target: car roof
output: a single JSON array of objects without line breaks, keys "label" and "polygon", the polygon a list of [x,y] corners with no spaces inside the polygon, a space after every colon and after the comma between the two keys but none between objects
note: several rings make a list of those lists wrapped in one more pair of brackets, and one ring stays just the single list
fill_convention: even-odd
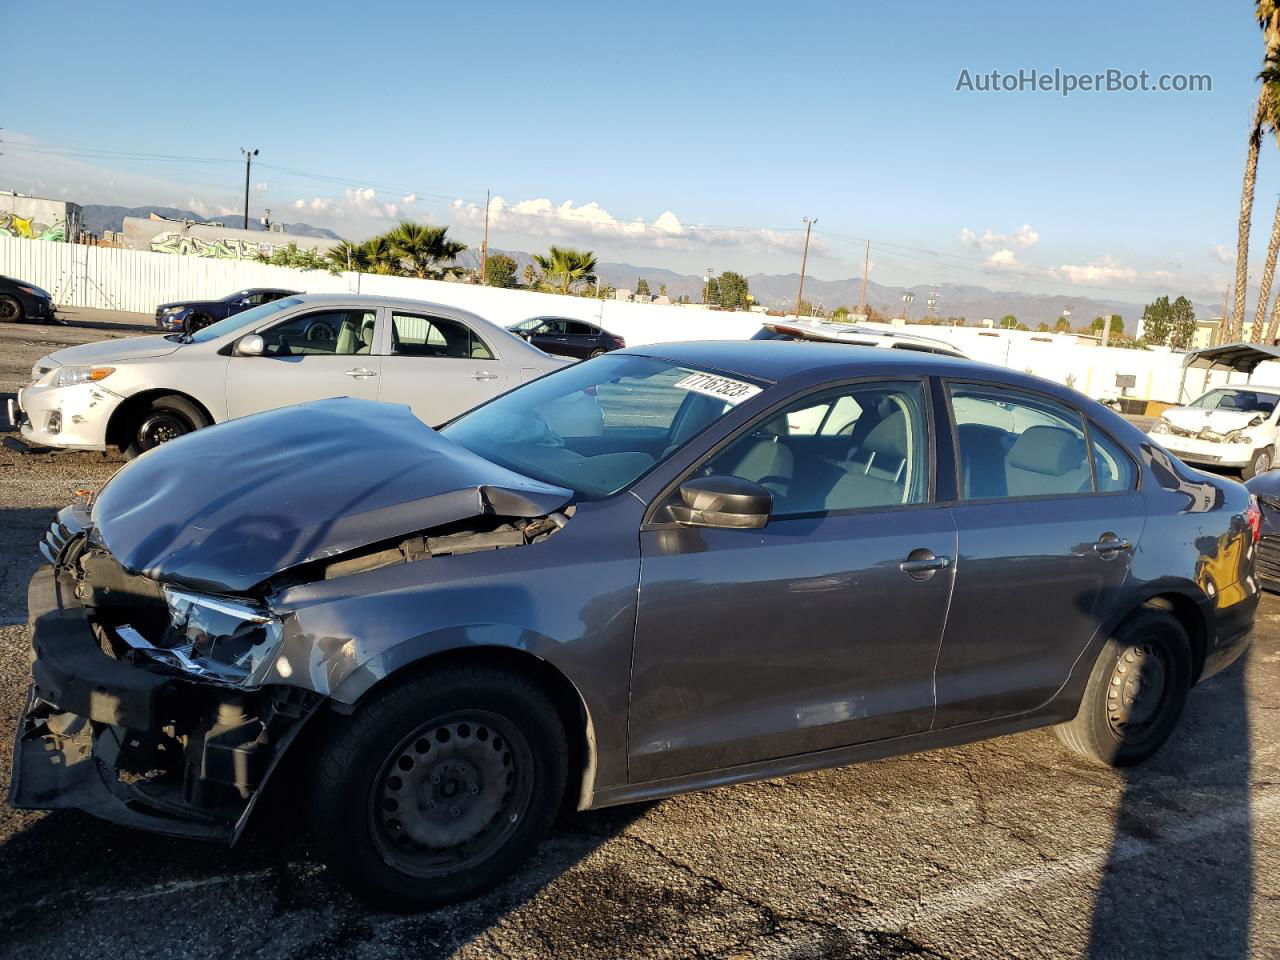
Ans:
[{"label": "car roof", "polygon": [[296,300],[305,305],[361,306],[374,307],[380,306],[395,307],[413,311],[430,310],[438,311],[445,317],[465,318],[469,321],[477,321],[492,327],[506,330],[503,326],[471,310],[451,304],[407,298],[402,298],[351,293],[323,294],[300,293],[292,295]]},{"label": "car roof", "polygon": [[293,295],[302,293],[288,288],[278,287],[256,287],[254,288],[244,288],[236,291],[228,295],[245,294],[251,294],[267,292],[276,292]]},{"label": "car roof", "polygon": [[1247,391],[1276,395],[1280,395],[1280,385],[1267,385],[1247,383],[1228,383],[1211,387],[1203,391],[1202,396],[1215,391],[1225,389]]},{"label": "car roof", "polygon": [[766,321],[762,327],[775,333],[807,339],[877,346],[881,348],[912,347],[955,356],[966,356],[962,350],[946,340],[928,337],[898,328],[811,320]]}]

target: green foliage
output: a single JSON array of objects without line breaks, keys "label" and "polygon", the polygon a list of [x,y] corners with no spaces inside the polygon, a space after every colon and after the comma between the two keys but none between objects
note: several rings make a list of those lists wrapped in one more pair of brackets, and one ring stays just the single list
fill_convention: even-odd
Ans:
[{"label": "green foliage", "polygon": [[544,284],[554,292],[565,294],[572,294],[594,283],[597,260],[593,252],[576,250],[572,248],[552,246],[546,255],[534,254],[534,260],[542,274]]},{"label": "green foliage", "polygon": [[723,271],[717,279],[718,301],[723,308],[734,310],[748,308],[750,304],[750,298],[748,280],[742,275],[732,271]]},{"label": "green foliage", "polygon": [[849,322],[850,310],[848,306],[838,306],[833,312],[831,319],[838,322]]},{"label": "green foliage", "polygon": [[348,271],[359,272],[367,272],[369,264],[363,244],[349,242],[344,240],[328,250],[325,257],[330,261],[330,269],[334,272]]},{"label": "green foliage", "polygon": [[659,296],[667,296],[667,285],[662,283],[659,287]]},{"label": "green foliage", "polygon": [[485,284],[493,287],[510,288],[517,286],[517,279],[516,275],[518,265],[514,259],[503,254],[495,254],[488,256],[485,273]]},{"label": "green foliage", "polygon": [[1047,322],[1040,322],[1037,327],[1037,332],[1049,332],[1050,328]]},{"label": "green foliage", "polygon": [[326,270],[335,272],[333,264],[327,256],[312,249],[301,250],[294,241],[283,247],[276,247],[270,255],[259,253],[254,256],[256,261],[275,266],[281,266],[304,270]]},{"label": "green foliage", "polygon": [[1060,333],[1068,333],[1072,330],[1069,319],[1065,317],[1059,317],[1054,325],[1054,331]]},{"label": "green foliage", "polygon": [[541,277],[533,263],[525,265],[522,275],[524,286],[534,289],[538,288],[541,283]]},{"label": "green foliage", "polygon": [[1016,317],[1016,316],[1010,313],[1002,316],[998,324],[1001,329],[1017,329],[1019,326],[1019,322]]},{"label": "green foliage", "polygon": [[1179,296],[1172,304],[1170,314],[1170,325],[1169,343],[1172,348],[1184,350],[1190,347],[1196,328],[1196,320],[1194,310],[1188,299],[1184,296]]},{"label": "green foliage", "polygon": [[[1110,316],[1110,338],[1116,338],[1122,336],[1124,332],[1124,324],[1123,317],[1117,313]],[[1092,321],[1091,330],[1092,333],[1101,334],[1106,324],[1106,318],[1099,316]]]},{"label": "green foliage", "polygon": [[452,263],[458,255],[467,249],[466,244],[449,239],[447,235],[448,226],[431,226],[409,221],[404,221],[384,235],[396,256],[400,258],[402,268],[410,275],[420,278],[442,277],[446,265]]},{"label": "green foliage", "polygon": [[1149,345],[1162,345],[1167,342],[1173,329],[1173,310],[1167,296],[1161,296],[1144,308],[1142,320],[1142,340]]},{"label": "green foliage", "polygon": [[645,296],[650,296],[650,289],[647,280],[641,276],[637,281],[634,293],[636,297]]}]

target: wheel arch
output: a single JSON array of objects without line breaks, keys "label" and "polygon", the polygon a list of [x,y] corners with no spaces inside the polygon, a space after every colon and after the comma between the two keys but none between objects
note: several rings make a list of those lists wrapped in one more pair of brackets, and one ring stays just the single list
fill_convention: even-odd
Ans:
[{"label": "wheel arch", "polygon": [[361,671],[334,690],[333,708],[345,714],[389,686],[426,673],[463,665],[478,666],[505,671],[532,681],[549,695],[564,726],[570,750],[570,781],[566,786],[566,803],[573,803],[578,810],[590,808],[594,794],[597,765],[597,746],[594,725],[589,707],[577,686],[557,667],[536,654],[521,648],[497,645],[471,645],[440,650],[409,662],[372,681],[368,672]]},{"label": "wheel arch", "polygon": [[1200,603],[1184,592],[1168,591],[1149,596],[1127,613],[1117,624],[1122,624],[1142,609],[1162,609],[1172,614],[1187,633],[1191,645],[1192,667],[1192,684],[1198,679],[1203,671],[1208,652],[1210,629],[1208,618]]},{"label": "wheel arch", "polygon": [[153,401],[163,396],[177,396],[193,404],[202,414],[210,425],[216,422],[208,407],[197,398],[182,390],[165,388],[151,388],[129,396],[117,406],[108,422],[105,435],[106,445],[124,449],[131,441],[132,426]]}]

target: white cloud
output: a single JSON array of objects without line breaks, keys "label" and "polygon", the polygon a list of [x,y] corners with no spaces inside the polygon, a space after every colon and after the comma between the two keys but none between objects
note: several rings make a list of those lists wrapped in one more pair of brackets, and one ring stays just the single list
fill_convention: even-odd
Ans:
[{"label": "white cloud", "polygon": [[264,192],[268,190],[268,184],[265,182],[259,182],[253,185],[253,190],[257,192]]},{"label": "white cloud", "polygon": [[404,206],[412,206],[416,204],[418,199],[416,193],[409,193],[401,198],[400,203]]},{"label": "white cloud", "polygon": [[1230,264],[1235,260],[1234,253],[1222,244],[1215,243],[1210,246],[1209,252],[1211,257],[1221,263]]},{"label": "white cloud", "polygon": [[1174,272],[1163,269],[1140,270],[1134,267],[1121,264],[1108,255],[1087,264],[1064,264],[1049,270],[1050,275],[1078,284],[1087,285],[1132,285],[1139,286],[1158,284],[1193,283],[1188,277],[1180,278]]},{"label": "white cloud", "polygon": [[988,262],[995,266],[1002,267],[1010,267],[1018,265],[1018,261],[1015,252],[1007,248],[1003,248],[992,253],[988,258]]},{"label": "white cloud", "polygon": [[1029,224],[1025,224],[1010,233],[1000,234],[988,228],[980,235],[968,227],[962,228],[958,238],[961,245],[974,249],[980,249],[986,251],[999,251],[1016,247],[1027,248],[1039,243],[1040,235]]},{"label": "white cloud", "polygon": [[208,216],[210,209],[208,205],[197,197],[190,197],[187,202],[188,209],[203,217]]}]

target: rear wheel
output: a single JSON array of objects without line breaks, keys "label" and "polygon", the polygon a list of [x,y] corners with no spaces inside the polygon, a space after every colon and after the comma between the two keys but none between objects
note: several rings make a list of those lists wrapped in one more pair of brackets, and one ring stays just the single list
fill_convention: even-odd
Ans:
[{"label": "rear wheel", "polygon": [[1272,469],[1274,461],[1274,453],[1272,447],[1266,447],[1255,452],[1250,464],[1242,469],[1242,479],[1247,480]]},{"label": "rear wheel", "polygon": [[1146,608],[1129,619],[1106,641],[1093,667],[1076,718],[1055,728],[1059,740],[1076,752],[1105,765],[1123,767],[1146,761],[1168,739],[1180,717],[1192,679],[1190,644],[1183,626],[1166,610]]},{"label": "rear wheel", "polygon": [[24,312],[20,302],[16,298],[6,295],[0,295],[0,322],[19,322],[23,320]]},{"label": "rear wheel", "polygon": [[165,395],[155,399],[144,409],[134,425],[130,442],[123,449],[124,457],[131,459],[161,444],[209,425],[209,420],[194,403],[178,395]]},{"label": "rear wheel", "polygon": [[588,359],[593,359],[604,355],[607,351],[603,349],[598,348],[590,352]]},{"label": "rear wheel", "polygon": [[567,780],[566,736],[554,706],[541,690],[521,677],[489,669],[463,667],[406,680],[364,704],[330,736],[320,756],[312,835],[321,857],[353,894],[377,908],[411,911],[453,902],[486,892],[513,872],[535,849],[557,813]]}]

